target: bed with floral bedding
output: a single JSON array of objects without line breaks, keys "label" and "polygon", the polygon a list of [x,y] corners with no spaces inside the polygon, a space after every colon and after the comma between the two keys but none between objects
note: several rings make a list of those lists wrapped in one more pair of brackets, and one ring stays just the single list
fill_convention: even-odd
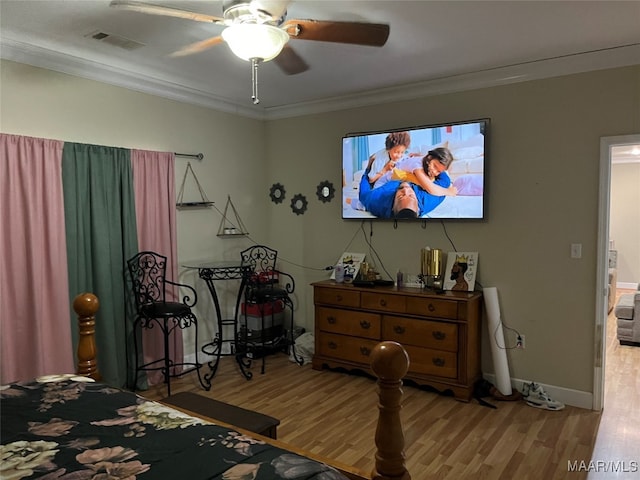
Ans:
[{"label": "bed with floral bedding", "polygon": [[30,478],[66,480],[106,479],[226,479],[231,480],[292,479],[337,480],[347,478],[327,465],[269,444],[264,441],[186,414],[157,402],[147,400],[135,394],[73,375],[43,377],[32,381],[1,386],[1,452],[0,478],[7,480]]},{"label": "bed with floral bedding", "polygon": [[376,445],[375,463],[370,476],[358,469],[260,435],[252,434],[223,422],[191,412],[178,410],[162,403],[148,400],[134,393],[99,382],[95,342],[95,325],[99,302],[95,295],[83,292],[74,299],[73,306],[78,317],[79,341],[76,353],[78,361],[76,374],[48,375],[0,386],[0,480],[35,478],[50,480],[308,480],[410,480],[404,461],[404,437],[399,416],[402,380],[408,368],[408,354],[401,345],[394,342],[380,342],[371,353],[371,368],[378,377],[378,418],[375,437],[361,440]]}]

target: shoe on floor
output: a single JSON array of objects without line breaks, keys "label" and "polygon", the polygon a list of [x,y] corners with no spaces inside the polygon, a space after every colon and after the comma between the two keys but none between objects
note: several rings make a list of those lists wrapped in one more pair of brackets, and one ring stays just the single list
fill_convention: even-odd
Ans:
[{"label": "shoe on floor", "polygon": [[555,411],[562,410],[565,406],[563,403],[553,400],[549,396],[540,385],[533,382],[523,384],[523,399],[526,401],[527,405],[537,408],[545,409]]}]

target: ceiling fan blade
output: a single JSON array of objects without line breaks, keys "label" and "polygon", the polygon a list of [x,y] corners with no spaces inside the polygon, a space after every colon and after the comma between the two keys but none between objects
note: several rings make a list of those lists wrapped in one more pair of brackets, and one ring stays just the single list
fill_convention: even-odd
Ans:
[{"label": "ceiling fan blade", "polygon": [[382,47],[386,42],[389,35],[389,25],[385,24],[350,22],[308,20],[293,19],[285,22],[283,29],[289,33],[292,38],[308,40],[342,43]]},{"label": "ceiling fan blade", "polygon": [[224,19],[219,17],[168,7],[142,2],[130,0],[113,0],[109,3],[111,7],[127,10],[135,11],[148,14],[164,16],[174,17],[203,22],[220,24],[224,24]]},{"label": "ceiling fan blade", "polygon": [[282,71],[288,75],[293,75],[301,73],[309,69],[309,67],[305,61],[287,44],[284,47],[280,54],[272,60],[280,67]]},{"label": "ceiling fan blade", "polygon": [[221,43],[223,40],[221,36],[216,36],[208,39],[191,44],[169,55],[172,57],[176,57],[185,56],[193,54],[198,53]]}]

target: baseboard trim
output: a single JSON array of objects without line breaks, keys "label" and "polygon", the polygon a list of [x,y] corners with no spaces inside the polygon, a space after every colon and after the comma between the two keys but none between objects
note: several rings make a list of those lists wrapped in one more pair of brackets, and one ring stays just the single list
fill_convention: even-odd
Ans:
[{"label": "baseboard trim", "polygon": [[634,290],[638,289],[638,283],[628,282],[617,282],[615,287],[622,289],[630,289]]},{"label": "baseboard trim", "polygon": [[196,354],[191,354],[189,355],[184,355],[184,362],[187,363],[195,363],[199,360],[200,364],[206,363],[202,357],[206,356],[203,354],[198,355],[198,357],[196,360]]},{"label": "baseboard trim", "polygon": [[[552,399],[574,407],[582,408],[592,410],[593,408],[593,393],[575,390],[536,382],[542,386]],[[524,380],[515,378],[511,378],[511,385],[514,390],[521,391],[524,383],[529,383],[533,380]],[[495,374],[487,374],[483,374],[483,378],[495,384]]]}]

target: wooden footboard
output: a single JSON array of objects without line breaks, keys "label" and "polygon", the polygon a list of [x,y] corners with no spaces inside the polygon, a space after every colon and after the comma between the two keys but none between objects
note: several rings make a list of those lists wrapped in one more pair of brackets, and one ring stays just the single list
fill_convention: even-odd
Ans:
[{"label": "wooden footboard", "polygon": [[[245,431],[232,425],[228,425],[236,430],[295,453],[332,466],[352,480],[411,480],[405,465],[404,436],[400,416],[402,393],[402,379],[408,371],[409,360],[407,352],[399,343],[386,341],[380,343],[373,349],[371,357],[371,368],[378,378],[379,412],[375,440],[377,450],[375,456],[375,466],[370,476],[358,469],[322,457],[273,439]],[[83,293],[74,298],[73,307],[77,315],[80,333],[77,354],[78,362],[77,373],[97,380],[101,377],[97,367],[97,353],[95,335],[96,314],[99,308],[99,302],[96,296],[90,293]],[[207,418],[194,412],[182,410],[196,417]],[[216,419],[207,419],[219,424],[226,425]]]},{"label": "wooden footboard", "polygon": [[97,364],[97,354],[95,336],[95,316],[99,308],[99,302],[97,297],[91,293],[83,293],[76,296],[73,302],[73,307],[78,317],[79,333],[79,340],[77,350],[77,357],[78,361],[77,366],[76,373],[92,378],[97,381],[101,379]]},{"label": "wooden footboard", "polygon": [[372,473],[373,480],[407,480],[411,478],[405,466],[404,441],[404,435],[400,417],[401,402],[403,393],[402,388],[402,379],[408,371],[409,359],[407,352],[398,342],[385,341],[380,343],[374,348],[372,353],[371,368],[378,378],[379,412],[375,439],[377,450],[375,456],[375,467]]}]

